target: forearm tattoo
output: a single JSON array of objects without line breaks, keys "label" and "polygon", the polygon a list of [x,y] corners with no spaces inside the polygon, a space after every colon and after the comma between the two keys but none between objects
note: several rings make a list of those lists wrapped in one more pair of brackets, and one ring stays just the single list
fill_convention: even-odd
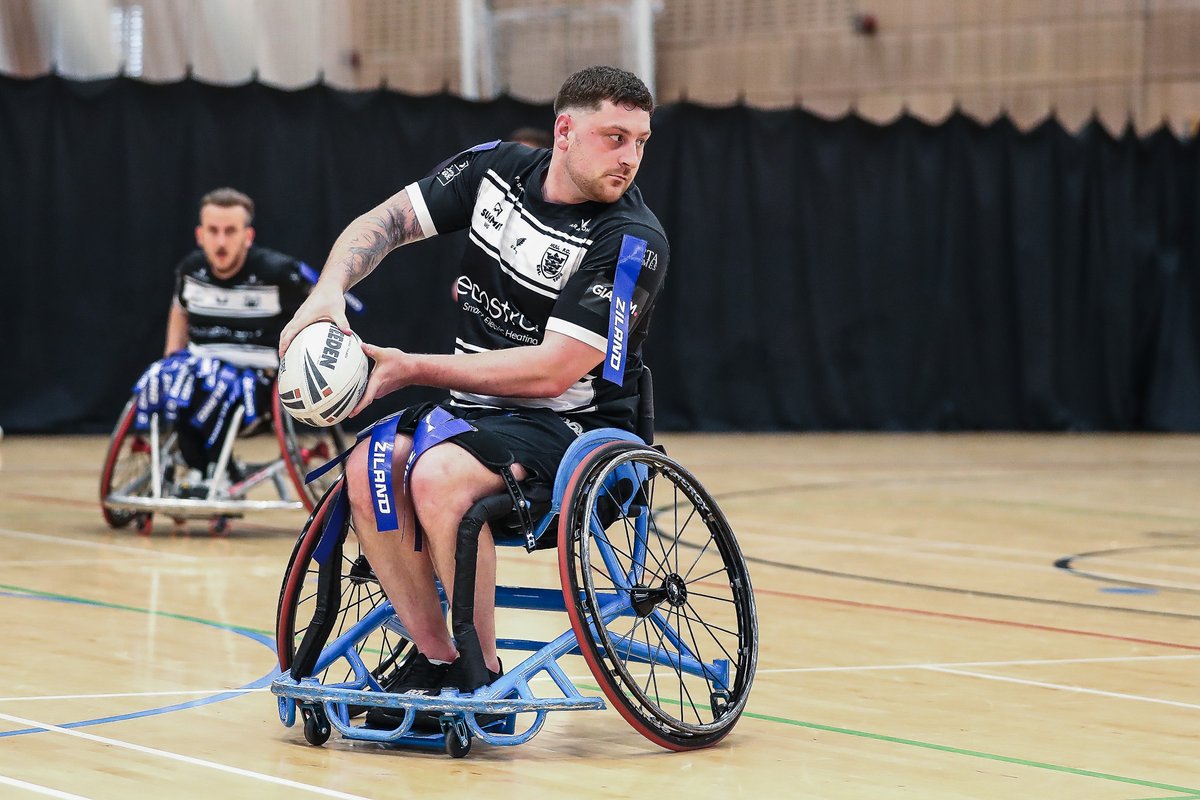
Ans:
[{"label": "forearm tattoo", "polygon": [[341,261],[352,282],[357,282],[370,273],[391,250],[422,237],[423,232],[410,203],[395,203],[384,208],[381,213],[365,218],[371,227],[360,230],[347,244],[347,254]]}]

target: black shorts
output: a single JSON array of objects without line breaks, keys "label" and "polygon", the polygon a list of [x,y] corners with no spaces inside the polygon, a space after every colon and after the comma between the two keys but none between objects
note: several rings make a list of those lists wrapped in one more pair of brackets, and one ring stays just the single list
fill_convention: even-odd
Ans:
[{"label": "black shorts", "polygon": [[[578,435],[559,415],[549,409],[537,408],[503,409],[463,407],[445,401],[422,403],[405,409],[398,414],[397,432],[412,435],[421,419],[437,407],[441,407],[454,416],[466,420],[479,430],[493,435],[511,452],[514,463],[522,465],[530,473],[525,483],[547,487],[552,486],[559,465],[567,449]],[[480,452],[472,447],[471,434],[466,433],[450,440],[480,458]]]}]

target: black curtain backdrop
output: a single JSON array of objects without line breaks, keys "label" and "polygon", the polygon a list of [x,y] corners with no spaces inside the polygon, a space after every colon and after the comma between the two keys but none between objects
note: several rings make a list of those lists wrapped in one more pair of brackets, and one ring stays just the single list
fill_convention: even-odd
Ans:
[{"label": "black curtain backdrop", "polygon": [[[1200,430],[1200,147],[1164,132],[1114,138],[1096,123],[1073,136],[1052,121],[1024,134],[1006,120],[983,126],[960,114],[935,127],[907,117],[881,127],[853,117],[829,121],[799,110],[712,109],[684,103],[659,108],[638,182],[673,243],[671,268],[646,355],[656,374],[658,426],[665,430]],[[193,246],[198,197],[218,185],[233,185],[257,199],[258,242],[320,266],[335,237],[351,220],[459,150],[526,125],[551,126],[552,110],[507,99],[477,104],[447,95],[413,97],[382,90],[355,94],[323,86],[290,92],[257,85],[218,87],[192,81],[160,86],[124,79],[82,83],[52,76],[30,80],[0,78],[0,339],[5,357],[0,423],[8,432],[92,432],[110,429],[138,374],[161,353],[174,264]],[[456,235],[401,248],[356,289],[369,308],[351,322],[366,340],[426,352],[447,352],[453,340],[450,289],[463,239]],[[409,389],[377,405],[374,417],[432,392]]]}]

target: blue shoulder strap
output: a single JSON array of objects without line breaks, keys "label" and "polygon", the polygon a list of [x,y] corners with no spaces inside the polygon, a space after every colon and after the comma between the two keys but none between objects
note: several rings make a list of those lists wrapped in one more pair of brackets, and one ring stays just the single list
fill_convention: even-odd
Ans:
[{"label": "blue shoulder strap", "polygon": [[647,245],[646,240],[627,234],[623,236],[617,264],[610,306],[609,330],[603,372],[604,379],[619,386],[623,383],[626,363],[629,355],[629,332],[631,327],[632,299]]}]

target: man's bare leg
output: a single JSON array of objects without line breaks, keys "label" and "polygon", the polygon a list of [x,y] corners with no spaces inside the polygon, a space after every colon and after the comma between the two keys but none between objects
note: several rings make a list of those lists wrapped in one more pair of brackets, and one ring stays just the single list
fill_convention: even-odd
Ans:
[{"label": "man's bare leg", "polygon": [[393,455],[393,484],[399,530],[380,532],[376,528],[373,499],[368,474],[369,438],[360,443],[347,460],[345,467],[356,536],[380,583],[418,650],[431,660],[452,662],[458,654],[447,629],[434,579],[433,567],[427,546],[421,551],[415,551],[415,520],[412,504],[404,488],[402,477],[411,446],[411,438],[399,435]]},{"label": "man's bare leg", "polygon": [[[434,568],[452,602],[457,534],[462,518],[478,499],[505,491],[502,479],[465,450],[449,441],[426,451],[414,466],[410,481],[417,515],[426,534]],[[486,666],[494,672],[500,671],[496,649],[495,609],[496,557],[494,541],[486,525],[480,533],[476,572],[474,622]],[[513,465],[514,478],[523,480],[527,473],[520,465]]]}]

